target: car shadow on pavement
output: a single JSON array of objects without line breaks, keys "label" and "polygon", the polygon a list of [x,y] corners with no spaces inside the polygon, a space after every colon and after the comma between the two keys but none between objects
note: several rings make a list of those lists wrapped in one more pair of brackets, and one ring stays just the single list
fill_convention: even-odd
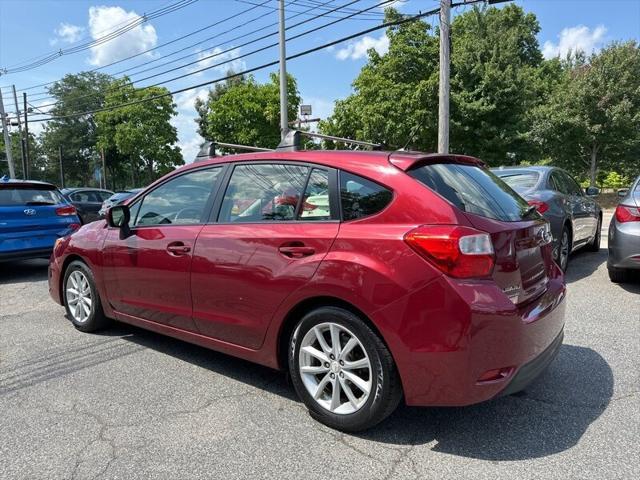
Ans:
[{"label": "car shadow on pavement", "polygon": [[494,461],[509,461],[543,457],[564,451],[576,445],[587,429],[607,408],[613,393],[613,374],[607,362],[593,349],[564,344],[558,356],[543,375],[523,392],[473,406],[457,408],[423,408],[401,407],[388,420],[372,430],[357,436],[362,438],[390,444],[413,445],[433,443],[432,450],[459,456]]},{"label": "car shadow on pavement", "polygon": [[606,248],[602,248],[597,252],[591,252],[581,249],[571,255],[566,275],[566,282],[569,284],[587,277],[591,276],[601,265],[607,261],[608,253]]},{"label": "car shadow on pavement", "polygon": [[0,284],[8,284],[21,283],[29,281],[40,281],[47,280],[49,263],[47,259],[34,259],[32,260],[5,262],[0,263]]}]

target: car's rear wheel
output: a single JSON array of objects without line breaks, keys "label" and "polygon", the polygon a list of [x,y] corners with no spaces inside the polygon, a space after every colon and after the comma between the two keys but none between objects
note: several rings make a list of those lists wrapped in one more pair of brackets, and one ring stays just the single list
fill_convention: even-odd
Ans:
[{"label": "car's rear wheel", "polygon": [[312,417],[328,426],[339,430],[353,432],[370,428],[384,419],[394,411],[402,395],[399,377],[391,354],[378,335],[357,316],[351,312],[337,307],[322,307],[309,313],[299,322],[291,338],[288,357],[292,382],[298,394],[309,410]]},{"label": "car's rear wheel", "polygon": [[560,241],[558,248],[557,262],[560,267],[562,271],[566,272],[568,265],[569,261],[569,257],[571,249],[571,245],[570,232],[566,225],[564,226],[561,234]]},{"label": "car's rear wheel", "polygon": [[63,282],[64,290],[64,303],[67,315],[77,329],[86,332],[92,332],[106,327],[111,322],[104,314],[102,307],[101,302],[95,283],[94,277],[89,267],[83,262],[77,260],[70,263],[66,270]]},{"label": "car's rear wheel", "polygon": [[600,250],[601,242],[602,220],[601,216],[598,220],[597,225],[597,230],[594,237],[590,243],[588,244],[587,249],[589,251],[597,252]]},{"label": "car's rear wheel", "polygon": [[623,283],[629,281],[630,273],[628,270],[612,267],[608,267],[608,272],[610,280],[614,283]]}]

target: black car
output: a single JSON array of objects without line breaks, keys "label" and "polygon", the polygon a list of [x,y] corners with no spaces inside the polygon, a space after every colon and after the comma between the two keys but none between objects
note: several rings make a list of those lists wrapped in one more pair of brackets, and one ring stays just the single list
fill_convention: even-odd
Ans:
[{"label": "black car", "polygon": [[104,201],[113,195],[112,191],[87,187],[88,188],[65,188],[60,191],[66,199],[75,206],[82,223],[85,224],[99,219],[99,211]]},{"label": "black car", "polygon": [[582,247],[592,251],[598,251],[600,247],[602,220],[602,209],[594,199],[600,192],[596,187],[589,187],[583,190],[575,179],[568,173],[560,168],[544,166],[524,166],[520,167],[503,167],[491,170],[533,206],[549,221],[554,239],[554,258],[564,271],[569,263],[569,254]]}]

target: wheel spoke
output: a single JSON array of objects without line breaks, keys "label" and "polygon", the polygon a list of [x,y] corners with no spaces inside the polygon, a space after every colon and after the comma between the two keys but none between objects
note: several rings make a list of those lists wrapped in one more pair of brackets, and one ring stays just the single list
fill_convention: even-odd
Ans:
[{"label": "wheel spoke", "polygon": [[339,378],[339,382],[343,391],[344,391],[346,395],[354,409],[358,409],[358,402],[351,388],[345,381],[343,378]]},{"label": "wheel spoke", "polygon": [[360,389],[363,393],[368,394],[370,390],[370,386],[369,383],[358,376],[349,371],[343,371],[345,378],[350,381]]},{"label": "wheel spoke", "polygon": [[341,350],[339,336],[339,331],[337,325],[331,323],[329,329],[330,327],[330,333],[332,345],[331,344],[332,353],[338,358]]},{"label": "wheel spoke", "polygon": [[75,288],[69,288],[68,287],[67,292],[70,293],[75,296],[78,296],[80,292]]},{"label": "wheel spoke", "polygon": [[340,382],[336,379],[335,378],[332,382],[332,386],[333,388],[331,401],[330,408],[331,411],[335,411],[341,404],[340,399]]},{"label": "wheel spoke", "polygon": [[322,365],[314,366],[303,366],[299,369],[302,373],[313,374],[319,374],[324,373],[329,371],[329,368],[325,367],[323,363]]},{"label": "wheel spoke", "polygon": [[340,353],[340,359],[344,360],[347,355],[352,351],[354,347],[358,345],[358,341],[355,337],[351,337]]},{"label": "wheel spoke", "polygon": [[317,339],[322,349],[327,355],[331,353],[331,349],[327,343],[324,337],[324,336],[317,326],[315,327],[314,328],[314,332]]},{"label": "wheel spoke", "polygon": [[75,272],[70,276],[70,280],[71,282],[73,287],[76,291],[79,290],[78,282],[76,276]]},{"label": "wheel spoke", "polygon": [[343,368],[349,370],[359,369],[366,368],[370,368],[369,360],[366,357],[361,359],[353,361],[345,361],[344,364]]},{"label": "wheel spoke", "polygon": [[302,351],[316,358],[322,362],[329,362],[329,359],[327,355],[322,352],[311,346],[306,346],[302,348]]},{"label": "wheel spoke", "polygon": [[90,309],[92,303],[91,298],[86,296],[82,298],[84,302]]},{"label": "wheel spoke", "polygon": [[315,392],[313,396],[315,398],[314,399],[318,400],[321,396],[327,384],[330,380],[330,376],[328,372],[318,384]]},{"label": "wheel spoke", "polygon": [[75,296],[71,298],[68,297],[68,301],[69,305],[75,305],[79,302],[80,298],[81,297]]}]

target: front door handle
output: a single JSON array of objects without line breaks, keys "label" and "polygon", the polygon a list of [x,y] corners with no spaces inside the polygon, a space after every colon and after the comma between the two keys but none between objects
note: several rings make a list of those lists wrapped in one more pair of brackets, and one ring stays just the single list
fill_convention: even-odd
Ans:
[{"label": "front door handle", "polygon": [[174,242],[169,244],[166,248],[166,249],[170,254],[175,255],[177,256],[186,254],[190,252],[191,248],[188,246],[181,242]]},{"label": "front door handle", "polygon": [[284,245],[279,247],[279,252],[285,256],[296,259],[306,257],[314,254],[315,250],[314,248],[302,245]]}]

